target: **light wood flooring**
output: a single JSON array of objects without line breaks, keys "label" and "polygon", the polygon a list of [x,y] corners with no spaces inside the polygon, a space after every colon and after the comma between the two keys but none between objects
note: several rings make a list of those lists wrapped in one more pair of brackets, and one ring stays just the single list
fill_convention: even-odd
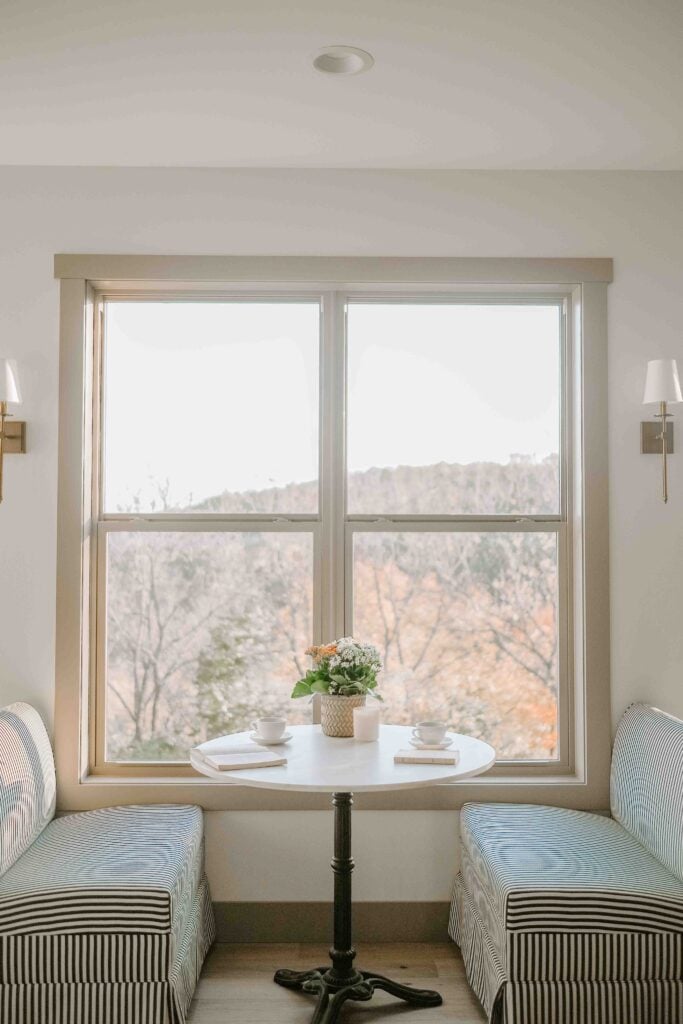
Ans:
[{"label": "light wood flooring", "polygon": [[[301,970],[328,963],[327,946],[291,943],[274,945],[262,944],[245,945],[217,944],[207,959],[189,1016],[190,1024],[310,1024],[315,997],[284,989],[274,984],[272,977],[275,970],[284,967]],[[468,987],[459,951],[453,943],[359,944],[356,962],[360,969],[373,969],[400,982],[438,990],[445,1000],[440,1008],[415,1009],[379,991],[370,1003],[346,1002],[339,1024],[386,1024],[393,1020],[406,1024],[480,1024],[486,1020],[478,1002]]]}]

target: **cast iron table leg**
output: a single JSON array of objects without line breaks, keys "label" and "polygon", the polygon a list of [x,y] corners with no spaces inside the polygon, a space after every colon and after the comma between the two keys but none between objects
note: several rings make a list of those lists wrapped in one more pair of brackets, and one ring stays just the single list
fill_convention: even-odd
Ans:
[{"label": "cast iron table leg", "polygon": [[352,944],[352,904],[351,877],[354,865],[351,853],[351,819],[352,797],[351,793],[335,793],[332,798],[335,812],[333,869],[334,875],[334,937],[330,955],[332,966],[314,968],[306,971],[278,970],[273,978],[279,985],[317,995],[317,1002],[311,1024],[334,1024],[338,1019],[343,1004],[348,1000],[361,1001],[370,1000],[377,988],[418,1007],[432,1007],[441,1005],[442,997],[435,991],[417,989],[394,981],[372,971],[360,971],[354,967],[355,951]]}]

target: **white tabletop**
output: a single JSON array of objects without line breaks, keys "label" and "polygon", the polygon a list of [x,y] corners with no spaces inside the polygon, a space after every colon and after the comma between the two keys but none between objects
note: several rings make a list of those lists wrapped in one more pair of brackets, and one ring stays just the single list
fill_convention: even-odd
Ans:
[{"label": "white tabletop", "polygon": [[[416,764],[395,764],[393,758],[398,749],[410,749],[411,726],[382,725],[378,742],[359,742],[353,739],[333,738],[324,735],[319,725],[290,726],[292,738],[288,743],[269,747],[273,751],[287,757],[287,765],[223,772],[212,769],[193,751],[190,762],[196,770],[221,783],[273,789],[312,792],[369,792],[387,789],[395,790],[423,787],[470,778],[488,770],[494,763],[495,751],[489,744],[469,736],[452,733],[453,743],[450,749],[459,751],[459,761],[456,765]],[[208,753],[229,741],[245,743],[249,738],[248,732],[221,737],[201,745],[201,749]]]}]

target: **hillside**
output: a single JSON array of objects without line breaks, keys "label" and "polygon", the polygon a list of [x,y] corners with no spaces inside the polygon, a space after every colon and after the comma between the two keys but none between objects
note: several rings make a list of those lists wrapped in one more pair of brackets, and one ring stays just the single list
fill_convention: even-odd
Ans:
[{"label": "hillside", "polygon": [[[375,468],[349,474],[348,507],[350,512],[408,514],[494,514],[551,513],[557,511],[558,480],[558,459],[553,456],[539,462],[513,455],[507,464],[491,463],[456,464],[442,463],[423,467],[407,466]],[[307,481],[258,491],[226,492],[192,506],[195,511],[232,513],[310,513],[316,510],[317,483]]]}]

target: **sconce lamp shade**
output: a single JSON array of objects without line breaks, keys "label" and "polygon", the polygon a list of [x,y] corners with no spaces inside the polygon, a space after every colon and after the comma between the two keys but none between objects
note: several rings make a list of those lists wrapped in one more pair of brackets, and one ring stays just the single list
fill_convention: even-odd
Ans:
[{"label": "sconce lamp shade", "polygon": [[0,402],[9,402],[17,404],[21,404],[21,394],[19,382],[19,378],[16,361],[0,357]]},{"label": "sconce lamp shade", "polygon": [[657,359],[648,362],[645,389],[643,400],[643,404],[667,402],[668,403],[679,403],[683,401],[676,360],[672,359]]}]

